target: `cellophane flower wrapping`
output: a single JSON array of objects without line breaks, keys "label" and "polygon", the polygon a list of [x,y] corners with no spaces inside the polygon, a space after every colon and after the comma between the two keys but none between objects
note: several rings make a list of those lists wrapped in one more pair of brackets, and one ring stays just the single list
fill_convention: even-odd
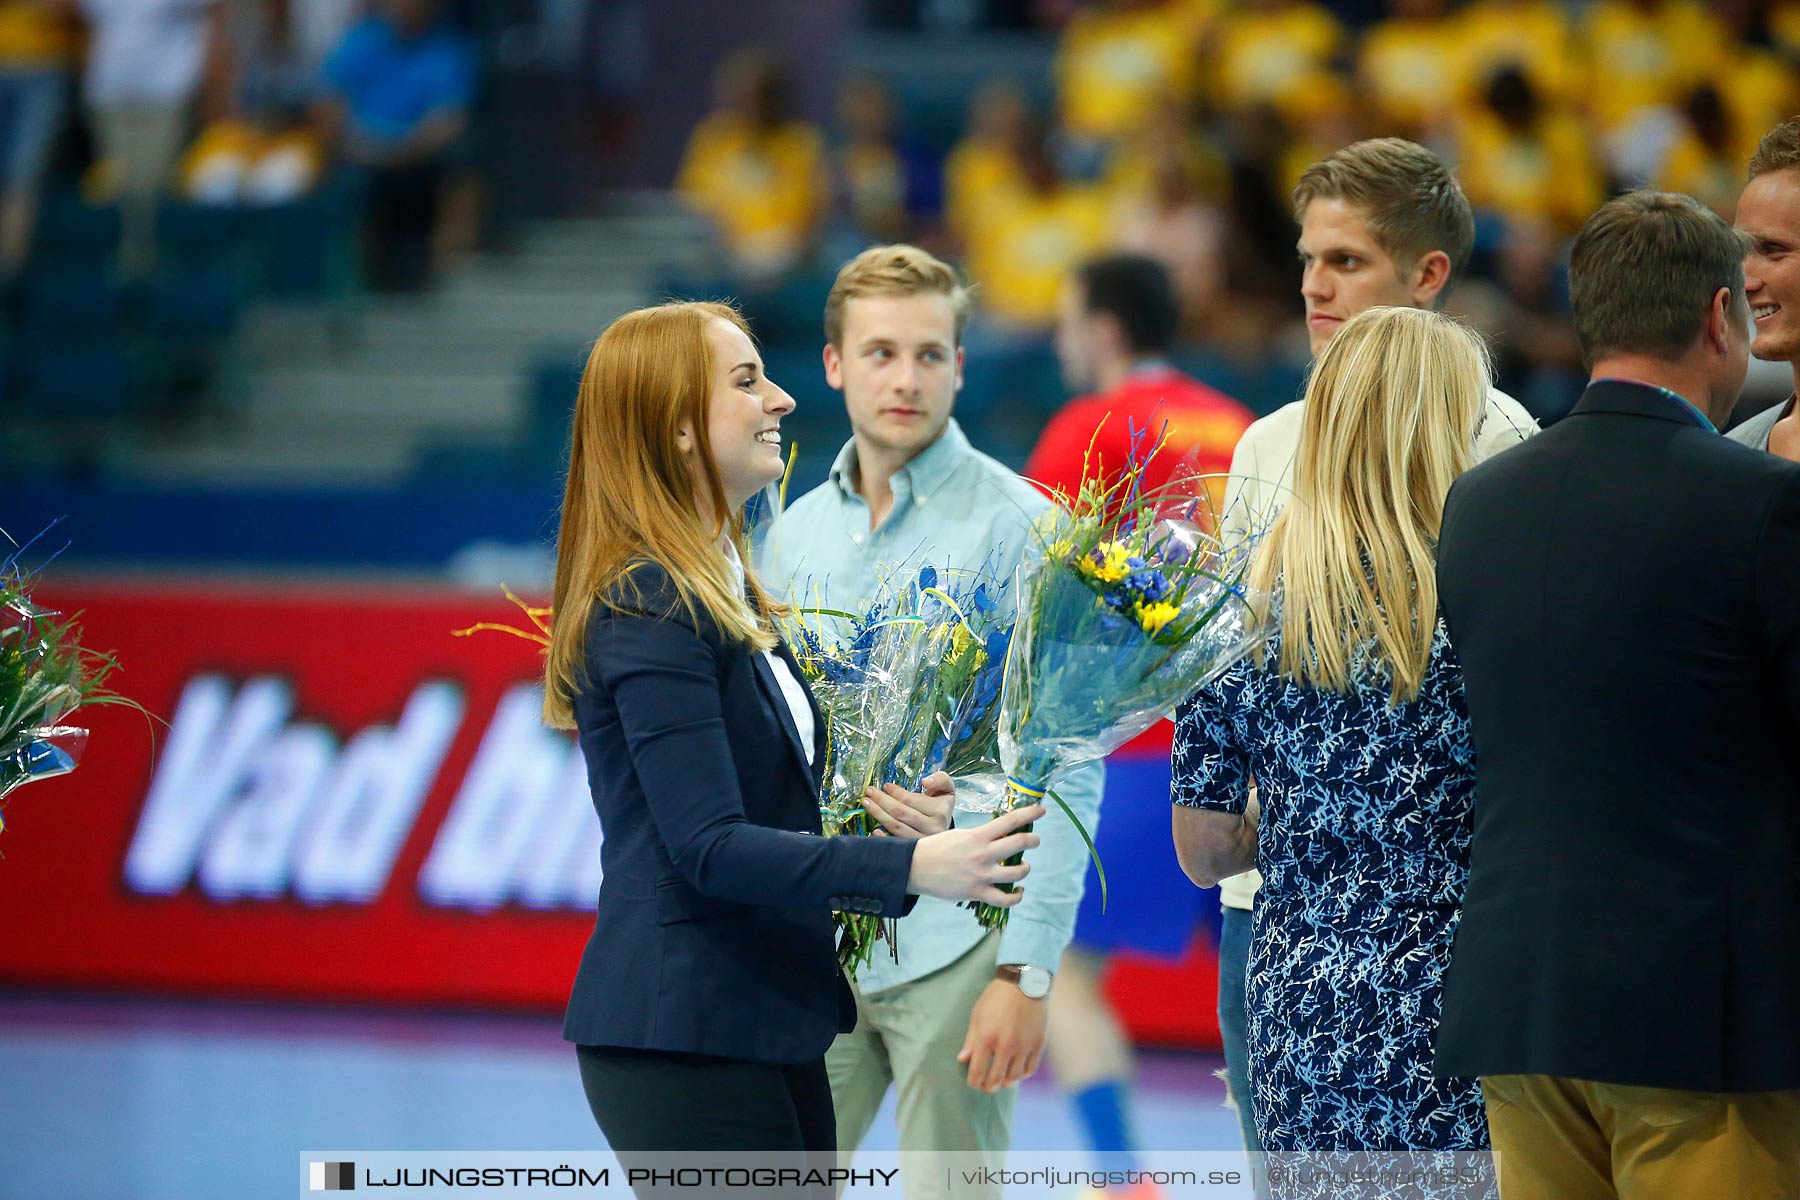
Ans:
[{"label": "cellophane flower wrapping", "polygon": [[83,704],[127,703],[104,688],[105,681],[118,664],[111,658],[82,647],[78,627],[59,613],[34,602],[30,594],[35,579],[18,564],[29,542],[0,563],[0,801],[24,785],[67,774],[78,766],[88,742],[88,730],[66,719]]},{"label": "cellophane flower wrapping", "polygon": [[[1000,707],[998,742],[1007,788],[997,811],[1054,799],[1053,786],[1072,766],[1103,757],[1171,712],[1179,702],[1256,647],[1267,630],[1244,585],[1254,536],[1227,543],[1208,531],[1219,524],[1185,497],[1147,497],[1091,483],[1064,509],[1051,510],[1037,526],[1042,553],[1020,565],[1014,591],[1017,610]],[[978,903],[977,918],[989,928],[1003,926],[1009,910]]]},{"label": "cellophane flower wrapping", "polygon": [[[965,785],[994,794],[1004,790],[998,763],[998,693],[1007,631],[987,627],[1000,589],[981,571],[955,581],[929,565],[903,582],[889,581],[869,609],[857,615],[816,606],[797,610],[784,632],[825,720],[828,738],[820,821],[826,836],[867,836],[877,829],[861,803],[867,787],[891,783],[917,792],[926,776],[942,769]],[[876,942],[886,940],[893,955],[899,954],[894,923],[868,914],[836,913],[839,961],[851,976],[872,959]]]}]

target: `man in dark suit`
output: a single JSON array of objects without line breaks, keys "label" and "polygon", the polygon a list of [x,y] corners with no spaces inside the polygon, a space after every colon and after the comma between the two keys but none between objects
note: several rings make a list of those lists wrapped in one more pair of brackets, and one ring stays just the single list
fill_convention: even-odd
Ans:
[{"label": "man in dark suit", "polygon": [[1612,200],[1586,223],[1573,245],[1570,273],[1575,325],[1592,378],[1578,405],[1560,425],[1465,474],[1449,492],[1437,564],[1443,611],[1464,670],[1477,757],[1472,872],[1447,983],[1435,1065],[1441,1076],[1481,1076],[1506,1199],[1800,1197],[1800,467],[1717,436],[1745,377],[1749,330],[1740,239],[1715,215],[1687,196],[1641,191]]}]

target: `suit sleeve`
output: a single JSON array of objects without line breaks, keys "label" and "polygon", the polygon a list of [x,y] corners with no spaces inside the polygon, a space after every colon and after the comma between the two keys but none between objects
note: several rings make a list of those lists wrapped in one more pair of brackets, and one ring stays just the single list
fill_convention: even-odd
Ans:
[{"label": "suit sleeve", "polygon": [[747,819],[733,769],[730,733],[720,701],[717,657],[713,646],[682,619],[610,612],[597,619],[589,631],[589,676],[610,692],[616,703],[625,743],[656,828],[677,870],[701,894],[744,903],[802,908],[858,908],[878,905],[882,915],[901,916],[914,841],[888,838],[828,838],[756,825]]},{"label": "suit sleeve", "polygon": [[1768,648],[1768,659],[1796,732],[1800,734],[1800,469],[1790,472],[1770,503],[1759,545],[1757,571],[1757,605]]}]

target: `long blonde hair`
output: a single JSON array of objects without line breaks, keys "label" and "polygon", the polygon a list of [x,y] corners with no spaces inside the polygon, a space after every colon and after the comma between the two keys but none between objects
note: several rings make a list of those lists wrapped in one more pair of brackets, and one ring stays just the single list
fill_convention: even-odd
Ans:
[{"label": "long blonde hair", "polygon": [[1439,606],[1433,561],[1446,495],[1454,479],[1474,463],[1474,439],[1484,411],[1490,376],[1488,354],[1477,336],[1449,318],[1422,309],[1377,307],[1348,321],[1320,355],[1308,383],[1291,500],[1276,519],[1250,567],[1251,584],[1267,597],[1280,587],[1281,675],[1325,689],[1349,692],[1362,649],[1391,676],[1391,703],[1416,699],[1429,662]]},{"label": "long blonde hair", "polygon": [[[775,645],[768,616],[779,609],[750,571],[741,512],[730,511],[706,432],[716,362],[706,332],[708,321],[722,319],[750,335],[743,317],[728,304],[675,302],[635,310],[617,319],[599,338],[588,357],[573,414],[568,475],[559,531],[553,597],[554,618],[546,660],[544,720],[553,727],[573,726],[573,698],[584,684],[586,630],[595,602],[617,608],[638,600],[630,578],[633,566],[647,559],[664,567],[691,619],[703,611],[728,638],[764,651]],[[736,543],[755,604],[745,601],[719,540],[727,535]],[[680,448],[678,434],[684,425],[693,432],[696,451],[691,460]]]}]

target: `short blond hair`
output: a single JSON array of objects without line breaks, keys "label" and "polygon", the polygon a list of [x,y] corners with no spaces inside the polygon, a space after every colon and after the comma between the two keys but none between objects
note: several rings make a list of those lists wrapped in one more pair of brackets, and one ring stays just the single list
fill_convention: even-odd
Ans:
[{"label": "short blond hair", "polygon": [[1468,262],[1475,238],[1472,208],[1456,179],[1440,158],[1429,149],[1405,139],[1389,137],[1363,140],[1338,150],[1305,169],[1292,192],[1295,220],[1302,223],[1307,206],[1316,199],[1339,199],[1356,206],[1366,214],[1371,235],[1402,271],[1409,269],[1431,251],[1442,251],[1450,258],[1452,283]]},{"label": "short blond hair", "polygon": [[1773,172],[1800,166],[1800,116],[1779,123],[1761,138],[1748,166],[1747,179],[1752,180]]},{"label": "short blond hair", "polygon": [[862,252],[841,267],[825,303],[824,330],[828,343],[841,348],[845,308],[849,300],[869,296],[939,294],[949,299],[955,323],[955,342],[960,345],[972,308],[971,289],[965,285],[956,269],[924,250],[906,243],[873,247]]}]

